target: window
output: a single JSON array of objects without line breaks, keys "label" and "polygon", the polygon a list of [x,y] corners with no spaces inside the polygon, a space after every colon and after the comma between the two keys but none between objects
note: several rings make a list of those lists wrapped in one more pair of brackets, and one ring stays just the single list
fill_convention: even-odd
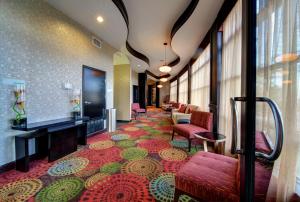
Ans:
[{"label": "window", "polygon": [[242,9],[242,2],[243,1],[239,0],[228,16],[224,22],[223,27],[223,37],[222,60],[222,68],[220,86],[220,101],[219,122],[219,126],[218,131],[226,136],[225,152],[229,153],[231,146],[231,138],[232,134],[231,129],[232,125],[231,120],[231,114],[230,97],[237,97],[241,95],[241,57],[242,49],[241,51],[242,37],[241,29]]},{"label": "window", "polygon": [[171,86],[170,89],[170,101],[178,102],[177,101],[177,80],[173,81],[170,85]]},{"label": "window", "polygon": [[209,111],[210,91],[210,46],[209,44],[192,66],[191,87],[191,104],[199,106],[202,111]]},{"label": "window", "polygon": [[182,103],[187,104],[188,98],[188,71],[186,71],[183,75],[179,77],[179,102]]},{"label": "window", "polygon": [[[284,143],[280,158],[275,163],[272,176],[277,182],[277,201],[289,201],[289,198],[295,191],[296,176],[300,177],[300,81],[300,0],[294,0],[285,1],[279,0],[257,0],[258,7],[257,12],[257,83],[256,87],[257,91],[257,96],[267,97],[275,101],[280,109],[284,125],[285,132]],[[268,106],[264,104],[257,104],[256,119],[256,129],[265,131],[268,135],[274,144],[275,138],[274,120]]]}]

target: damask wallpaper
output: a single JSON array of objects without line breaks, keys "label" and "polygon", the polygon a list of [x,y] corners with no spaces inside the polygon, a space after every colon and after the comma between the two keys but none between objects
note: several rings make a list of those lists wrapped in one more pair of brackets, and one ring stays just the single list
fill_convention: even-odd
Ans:
[{"label": "damask wallpaper", "polygon": [[94,47],[91,43],[91,37],[94,35],[78,24],[70,19],[62,13],[41,0],[1,0],[0,3],[0,113],[0,165],[13,161],[15,156],[14,149],[14,135],[19,132],[8,129],[10,126],[9,120],[14,117],[11,107],[14,97],[12,92],[13,86],[5,82],[7,79],[14,79],[25,81],[26,87],[26,107],[28,122],[33,122],[66,117],[70,116],[71,109],[70,100],[70,92],[62,88],[63,82],[68,82],[72,84],[74,88],[81,89],[82,83],[82,65],[84,64],[91,67],[98,68],[107,72],[107,108],[113,107],[113,55],[116,50],[104,42],[101,49]]}]

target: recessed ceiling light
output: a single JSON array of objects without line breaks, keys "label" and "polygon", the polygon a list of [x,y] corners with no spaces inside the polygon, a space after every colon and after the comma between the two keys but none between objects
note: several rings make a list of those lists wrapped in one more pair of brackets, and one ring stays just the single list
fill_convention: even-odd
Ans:
[{"label": "recessed ceiling light", "polygon": [[137,67],[141,67],[142,66],[138,64]]},{"label": "recessed ceiling light", "polygon": [[101,23],[104,21],[103,17],[102,16],[98,16],[97,19],[98,22]]}]

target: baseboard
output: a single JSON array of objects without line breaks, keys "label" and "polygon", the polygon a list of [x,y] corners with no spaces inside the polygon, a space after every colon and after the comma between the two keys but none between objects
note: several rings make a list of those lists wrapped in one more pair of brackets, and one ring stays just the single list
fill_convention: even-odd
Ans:
[{"label": "baseboard", "polygon": [[[13,162],[10,162],[1,166],[0,167],[0,174],[14,169],[16,168],[16,164],[15,161],[11,161]],[[30,161],[36,160],[38,159],[38,155],[37,154],[33,154],[31,155],[30,156]]]},{"label": "baseboard", "polygon": [[87,138],[97,135],[97,134],[101,134],[107,132],[107,131],[106,127],[105,129],[91,133],[87,135]]},{"label": "baseboard", "polygon": [[130,120],[117,120],[117,123],[130,123],[132,121]]},{"label": "baseboard", "polygon": [[[10,162],[1,166],[0,167],[0,174],[14,169],[16,168],[16,164],[15,161],[11,161],[13,162]],[[95,132],[91,134],[90,134],[87,136],[88,138],[94,136],[94,135],[103,133],[107,131],[107,129],[103,129],[103,130]],[[34,154],[30,155],[30,161],[36,160],[39,159],[37,154]]]}]

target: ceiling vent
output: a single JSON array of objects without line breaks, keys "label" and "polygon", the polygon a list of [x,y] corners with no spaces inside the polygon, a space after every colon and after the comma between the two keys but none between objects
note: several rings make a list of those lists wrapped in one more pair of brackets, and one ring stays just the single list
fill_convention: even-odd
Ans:
[{"label": "ceiling vent", "polygon": [[93,36],[92,37],[92,43],[95,47],[100,48],[102,47],[102,42],[103,44],[102,40],[99,39]]}]

